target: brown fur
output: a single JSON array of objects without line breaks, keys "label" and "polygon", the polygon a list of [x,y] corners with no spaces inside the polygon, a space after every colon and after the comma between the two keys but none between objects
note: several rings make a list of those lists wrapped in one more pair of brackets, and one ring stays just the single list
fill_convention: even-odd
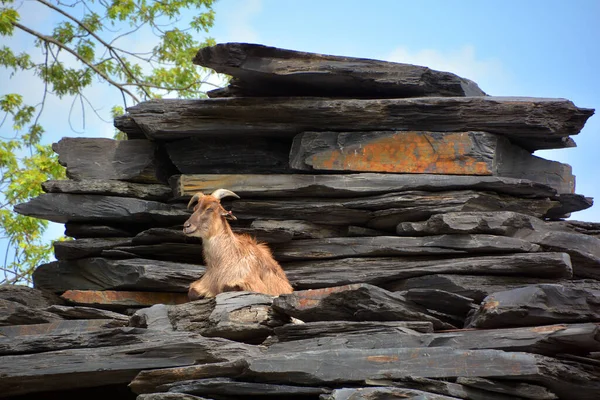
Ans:
[{"label": "brown fur", "polygon": [[202,278],[192,283],[187,294],[191,301],[203,297],[213,297],[220,293],[228,291],[247,291],[263,293],[276,296],[287,293],[291,293],[293,290],[284,272],[278,263],[274,260],[270,250],[265,244],[259,243],[248,235],[234,234],[225,218],[235,218],[221,206],[220,200],[210,195],[205,195],[200,197],[192,215],[184,224],[184,233],[189,236],[201,237],[203,241],[203,253],[206,265],[206,271]]}]

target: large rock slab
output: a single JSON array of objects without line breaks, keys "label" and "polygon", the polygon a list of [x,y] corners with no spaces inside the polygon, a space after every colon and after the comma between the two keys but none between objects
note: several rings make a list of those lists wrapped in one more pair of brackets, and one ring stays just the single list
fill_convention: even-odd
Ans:
[{"label": "large rock slab", "polygon": [[528,198],[533,197],[543,198],[555,196],[557,192],[549,186],[522,179],[487,176],[458,176],[450,175],[361,173],[340,175],[324,174],[320,175],[298,174],[272,174],[268,175],[252,174],[223,174],[181,175],[171,180],[174,196],[188,199],[199,191],[209,193],[220,188],[226,188],[233,191],[243,198],[286,197],[353,197],[419,190],[432,192],[458,190],[469,190],[488,191]]},{"label": "large rock slab", "polygon": [[482,254],[503,253],[536,252],[540,250],[539,246],[520,239],[490,235],[442,235],[427,237],[399,237],[391,236],[335,238],[296,240],[274,246],[274,254],[278,260],[286,261],[299,260],[318,260],[351,257],[380,257],[415,255],[429,256],[442,255],[464,255],[476,253]]},{"label": "large rock slab", "polygon": [[93,320],[97,319],[106,320],[112,320],[114,326],[126,326],[129,321],[129,317],[123,314],[106,310],[99,309],[91,307],[77,306],[69,306],[53,305],[45,309],[46,311],[51,312],[69,320]]},{"label": "large rock slab", "polygon": [[36,308],[30,307],[14,301],[6,300],[0,298],[0,326],[36,324],[47,323],[62,319],[59,315]]},{"label": "large rock slab", "polygon": [[168,164],[159,159],[157,146],[150,141],[141,139],[127,140],[123,141],[104,138],[63,138],[58,143],[54,143],[52,147],[55,152],[59,154],[59,163],[67,168],[66,173],[69,178],[74,180],[89,179],[110,179],[144,183],[158,183],[168,178],[173,173],[173,167],[167,168]]},{"label": "large rock slab", "polygon": [[0,299],[15,302],[27,307],[34,308],[45,308],[54,305],[59,305],[64,303],[64,301],[54,293],[22,285],[0,285]]},{"label": "large rock slab", "polygon": [[247,139],[239,138],[234,141],[227,138],[209,137],[205,138],[190,138],[166,143],[164,146],[169,157],[181,174],[220,174],[237,173],[241,171],[248,173],[287,173],[292,172],[289,166],[289,155],[292,139],[255,138]]},{"label": "large rock slab", "polygon": [[150,140],[175,140],[188,137],[218,136],[290,137],[304,131],[343,131],[418,130],[446,132],[483,131],[506,136],[512,142],[530,151],[541,149],[572,147],[574,143],[568,136],[579,133],[586,121],[594,113],[592,109],[578,108],[570,101],[563,99],[479,96],[475,97],[431,97],[404,99],[379,99],[373,100],[347,99],[283,98],[242,98],[191,100],[168,99],[150,100],[129,108],[127,114],[115,119],[115,126],[128,134],[131,126],[127,121],[132,120]]},{"label": "large rock slab", "polygon": [[453,328],[452,326],[428,314],[426,309],[408,300],[404,296],[367,284],[356,284],[315,290],[297,291],[288,295],[283,295],[273,300],[273,309],[306,322],[321,321],[335,321],[339,320],[354,321],[425,321],[432,322],[435,329]]},{"label": "large rock slab", "polygon": [[527,179],[545,184],[554,188],[560,193],[573,193],[575,186],[575,179],[570,166],[531,155],[529,152],[511,144],[506,138],[496,135],[483,132],[459,132],[387,131],[369,131],[365,132],[303,132],[295,137],[290,155],[290,167],[301,170],[407,173],[446,174],[455,175],[493,175]]},{"label": "large rock slab", "polygon": [[99,225],[87,223],[70,223],[66,222],[64,235],[74,238],[94,238],[117,237],[128,237],[133,236],[136,229],[133,232],[123,226],[119,227],[104,225]]},{"label": "large rock slab", "polygon": [[[376,285],[384,285],[395,290],[405,287],[399,281],[397,285],[393,281],[438,274],[479,275],[509,276],[512,278],[516,276],[528,277],[530,279],[556,279],[572,277],[572,268],[569,256],[564,253],[539,253],[530,253],[490,256],[484,255],[477,257],[429,257],[425,259],[418,257],[379,257],[351,258],[289,262],[282,264],[288,278],[295,288],[300,289],[319,288],[357,283],[368,283]],[[452,292],[451,287],[439,285],[441,289]],[[470,291],[470,295],[482,292]]]},{"label": "large rock slab", "polygon": [[195,363],[214,363],[257,354],[257,350],[251,346],[216,338],[205,338],[199,335],[186,332],[173,332],[169,335],[146,333],[153,338],[141,343],[94,348],[70,349],[27,355],[14,355],[0,357],[0,390],[4,397],[32,393],[129,383],[142,369],[162,368],[191,365]]},{"label": "large rock slab", "polygon": [[210,97],[231,96],[312,96],[366,98],[388,98],[424,96],[482,96],[486,94],[473,82],[451,73],[432,70],[426,67],[361,58],[336,56],[302,52],[248,43],[225,43],[200,49],[193,61],[197,64],[234,77],[228,88],[209,92]]},{"label": "large rock slab", "polygon": [[182,304],[188,301],[187,294],[181,293],[153,292],[112,291],[107,290],[103,291],[85,290],[68,290],[60,296],[70,304],[85,306],[91,306],[101,308],[123,310],[133,308],[149,307],[155,304]]},{"label": "large rock slab", "polygon": [[485,328],[489,329],[519,326],[530,326],[554,323],[600,321],[600,291],[576,288],[570,288],[555,284],[538,284],[501,292],[494,293],[484,299],[481,305],[466,327]]},{"label": "large rock slab", "polygon": [[447,274],[436,274],[410,278],[382,285],[388,290],[395,291],[399,291],[418,288],[432,288],[432,287],[471,298],[476,302],[481,302],[484,298],[493,293],[517,288],[540,283],[557,283],[569,287],[595,287],[600,289],[600,282],[591,280],[584,281],[578,280],[573,281],[556,278],[555,279],[545,278],[518,276],[471,275]]},{"label": "large rock slab", "polygon": [[166,204],[154,201],[123,197],[96,195],[84,195],[60,193],[50,193],[40,195],[26,203],[18,204],[14,209],[17,213],[28,216],[47,220],[58,223],[77,222],[92,222],[100,224],[113,223],[122,224],[126,223],[174,225],[183,223],[190,215],[186,211]]},{"label": "large rock slab", "polygon": [[229,396],[239,397],[260,396],[275,396],[280,398],[284,398],[298,396],[314,396],[330,392],[328,388],[324,388],[305,386],[298,386],[241,381],[230,378],[223,377],[221,378],[208,378],[177,382],[169,384],[159,387],[159,390],[165,390],[172,393],[184,393],[203,396]]},{"label": "large rock slab", "polygon": [[131,197],[148,200],[164,201],[172,197],[172,190],[168,185],[156,184],[146,184],[100,179],[82,179],[80,180],[52,180],[42,183],[43,190],[48,193],[92,194],[103,195],[127,197]]},{"label": "large rock slab", "polygon": [[563,225],[548,223],[528,215],[505,211],[498,211],[494,212],[462,212],[433,215],[425,222],[404,222],[399,224],[396,229],[399,235],[414,236],[448,234],[493,234],[519,238],[538,244],[546,250],[565,252],[569,254],[573,263],[574,274],[580,277],[600,279],[600,239],[570,230]]},{"label": "large rock slab", "polygon": [[552,400],[557,398],[557,396],[546,388],[538,385],[534,385],[526,383],[510,382],[480,378],[458,378],[457,383],[469,387],[481,389],[495,393],[500,393],[527,399]]},{"label": "large rock slab", "polygon": [[132,244],[132,239],[128,237],[123,238],[115,237],[109,237],[107,238],[85,238],[74,240],[67,240],[55,241],[53,244],[55,258],[59,260],[73,260],[90,257],[98,256],[105,250],[120,246],[124,246]]},{"label": "large rock slab", "polygon": [[41,336],[51,334],[74,334],[118,327],[127,325],[129,318],[125,318],[125,324],[121,324],[113,319],[93,319],[71,320],[59,320],[47,323],[26,325],[13,325],[0,327],[0,341],[3,341],[4,345],[11,345],[11,338],[20,338],[24,336]]},{"label": "large rock slab", "polygon": [[437,378],[473,377],[500,377],[504,379],[534,381],[548,387],[562,398],[569,398],[575,390],[579,398],[592,400],[596,398],[600,386],[597,368],[584,368],[572,363],[566,364],[552,358],[524,353],[493,350],[457,350],[444,347],[432,348],[343,349],[327,350],[314,350],[305,352],[268,354],[250,361],[249,373],[259,379],[292,384],[319,385],[323,384],[338,385],[345,383],[358,383],[367,380],[398,380],[414,377]]},{"label": "large rock slab", "polygon": [[143,259],[112,260],[98,257],[77,260],[57,261],[44,264],[37,268],[33,275],[33,280],[36,287],[55,292],[61,292],[72,289],[81,290],[124,290],[170,292],[183,292],[187,293],[190,283],[200,278],[206,269],[200,265],[187,264]]},{"label": "large rock slab", "polygon": [[[324,395],[319,398],[322,400],[373,400],[396,399],[438,400],[451,400],[457,398],[424,391],[412,389],[395,387],[365,387],[363,388],[350,388],[336,389],[329,395]],[[487,399],[494,400],[500,400],[492,396]]]},{"label": "large rock slab", "polygon": [[[313,350],[362,348],[363,349],[388,348],[423,348],[450,347],[456,349],[466,349],[475,350],[492,349],[516,352],[520,351],[551,356],[562,354],[574,354],[584,356],[600,349],[600,327],[597,323],[574,324],[563,324],[510,329],[460,330],[432,333],[418,333],[413,330],[398,326],[380,324],[364,330],[359,325],[357,330],[351,330],[354,325],[349,325],[348,329],[337,334],[316,331],[310,328],[310,322],[307,328],[286,325],[274,329],[280,341],[269,346],[266,354],[303,352]],[[285,332],[305,332],[306,336],[289,335]]]}]

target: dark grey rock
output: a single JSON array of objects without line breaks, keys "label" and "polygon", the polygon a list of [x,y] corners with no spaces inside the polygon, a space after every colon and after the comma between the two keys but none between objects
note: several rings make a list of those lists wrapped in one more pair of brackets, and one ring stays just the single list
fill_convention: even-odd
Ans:
[{"label": "dark grey rock", "polygon": [[324,395],[320,396],[320,400],[377,400],[400,399],[436,400],[451,400],[457,398],[418,390],[394,387],[366,387],[362,388],[350,388],[336,389],[329,395]]},{"label": "dark grey rock", "polygon": [[135,235],[130,230],[104,225],[100,225],[81,223],[67,223],[65,225],[65,236],[76,238],[92,238],[115,237],[129,237]]},{"label": "dark grey rock", "polygon": [[72,240],[57,241],[53,243],[55,257],[59,260],[72,260],[98,256],[105,250],[120,246],[125,246],[132,243],[132,238],[112,238],[87,238]]},{"label": "dark grey rock", "polygon": [[47,323],[23,325],[13,325],[0,327],[0,341],[11,346],[11,338],[19,338],[31,335],[40,336],[44,335],[65,334],[69,334],[73,335],[83,332],[95,331],[103,329],[107,329],[125,326],[119,320],[111,319],[83,319],[79,320],[57,320]]},{"label": "dark grey rock", "polygon": [[18,303],[24,306],[32,308],[45,308],[54,305],[59,305],[64,304],[64,301],[58,296],[52,292],[26,286],[22,285],[0,285],[0,299]]},{"label": "dark grey rock", "polygon": [[170,141],[188,137],[229,136],[289,138],[303,131],[416,130],[447,132],[482,131],[505,136],[513,143],[529,150],[573,147],[574,143],[568,136],[579,133],[586,121],[594,113],[592,109],[578,108],[569,100],[540,98],[475,96],[471,97],[428,97],[405,99],[326,99],[304,98],[240,98],[193,100],[168,99],[150,100],[129,108],[126,115],[115,119],[115,126],[127,133],[139,134],[139,130],[129,130],[130,124],[125,122],[132,119],[148,139]]},{"label": "dark grey rock", "polygon": [[108,289],[131,290],[147,290],[171,292],[187,292],[190,283],[200,278],[204,271],[204,267],[197,265],[142,259],[114,260],[96,257],[77,260],[71,260],[57,261],[44,264],[37,268],[33,275],[34,286],[56,292],[72,289],[83,290],[103,290]]},{"label": "dark grey rock", "polygon": [[542,386],[524,383],[500,381],[496,380],[479,378],[458,378],[457,383],[467,386],[486,390],[497,393],[501,393],[521,398],[539,400],[550,400],[557,399],[557,396],[546,388]]},{"label": "dark grey rock", "polygon": [[570,288],[556,284],[538,284],[510,290],[494,293],[484,299],[481,305],[466,327],[485,328],[489,329],[522,326],[532,326],[546,324],[600,321],[600,291],[576,288]]},{"label": "dark grey rock", "polygon": [[41,324],[51,322],[62,319],[59,315],[36,308],[30,307],[14,301],[6,300],[0,298],[0,310],[3,310],[0,314],[0,326],[15,325]]},{"label": "dark grey rock", "polygon": [[144,184],[101,179],[83,179],[81,180],[51,180],[43,183],[42,187],[45,192],[52,193],[91,194],[114,196],[131,197],[148,200],[165,201],[172,197],[172,191],[169,186],[160,184]]},{"label": "dark grey rock", "polygon": [[242,43],[225,43],[200,49],[194,59],[194,63],[235,77],[228,88],[209,92],[209,96],[308,96],[386,98],[425,96],[482,96],[486,94],[473,82],[450,73],[432,70],[426,67],[361,58],[345,57],[301,52],[254,44]]},{"label": "dark grey rock", "polygon": [[63,318],[70,320],[91,320],[98,319],[107,320],[109,319],[113,320],[113,325],[118,326],[126,326],[129,320],[129,317],[123,314],[107,310],[104,310],[90,307],[78,306],[71,306],[53,305],[46,308],[44,310],[53,313]]}]

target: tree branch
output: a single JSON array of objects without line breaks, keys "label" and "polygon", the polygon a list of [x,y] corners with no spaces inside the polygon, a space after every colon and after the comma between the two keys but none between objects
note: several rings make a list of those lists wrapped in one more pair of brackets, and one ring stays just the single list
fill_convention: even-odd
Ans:
[{"label": "tree branch", "polygon": [[14,26],[34,36],[43,41],[51,43],[75,56],[81,62],[89,67],[93,70],[100,76],[105,79],[108,83],[128,94],[136,102],[140,102],[137,96],[127,89],[123,87],[123,85],[117,82],[116,82],[107,75],[101,71],[91,63],[79,56],[76,52],[57,40],[49,36],[48,36],[24,26],[17,22],[13,22]]}]

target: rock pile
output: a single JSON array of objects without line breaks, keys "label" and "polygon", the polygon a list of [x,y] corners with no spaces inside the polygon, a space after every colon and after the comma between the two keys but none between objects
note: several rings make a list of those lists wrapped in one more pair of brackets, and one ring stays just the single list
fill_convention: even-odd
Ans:
[{"label": "rock pile", "polygon": [[[577,194],[570,166],[531,155],[534,150],[575,146],[572,138],[594,112],[562,99],[489,97],[468,79],[426,68],[371,60],[310,54],[246,44],[224,44],[200,50],[194,62],[234,76],[229,87],[211,92],[206,100],[157,100],[139,104],[115,121],[115,126],[128,134],[129,141],[65,138],[53,146],[70,180],[45,182],[45,194],[17,207],[19,213],[66,224],[66,235],[76,239],[54,243],[56,261],[38,267],[33,276],[35,289],[3,287],[0,297],[6,315],[0,317],[0,395],[27,398],[76,398],[93,393],[117,398],[160,399],[310,398],[331,399],[574,399],[598,399],[600,385],[600,224],[563,220],[571,213],[591,206],[591,199]],[[238,217],[234,231],[249,233],[270,244],[296,291],[277,298],[255,293],[233,292],[190,303],[186,299],[187,286],[203,274],[201,243],[182,234],[180,225],[187,219],[186,200],[197,191],[210,192],[218,188],[233,190],[242,199],[223,203]],[[292,316],[305,324],[290,323]]]}]

